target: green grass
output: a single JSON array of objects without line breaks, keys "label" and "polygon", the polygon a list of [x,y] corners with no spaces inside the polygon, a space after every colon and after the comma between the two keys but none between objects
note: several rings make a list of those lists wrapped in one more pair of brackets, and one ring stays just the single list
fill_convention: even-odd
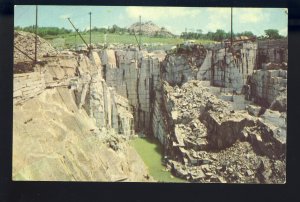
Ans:
[{"label": "green grass", "polygon": [[188,181],[172,176],[169,171],[165,171],[165,166],[162,165],[162,147],[157,140],[152,139],[148,138],[137,138],[133,140],[132,139],[131,144],[136,150],[139,154],[147,166],[149,170],[150,175],[156,180],[160,182],[186,182]]},{"label": "green grass", "polygon": [[[174,45],[178,44],[183,43],[184,40],[180,38],[161,38],[157,37],[141,36],[141,39],[142,43],[159,43],[167,45]],[[137,43],[135,38],[134,35],[124,34],[107,34],[107,43],[114,43],[131,44],[135,44]],[[68,47],[75,45],[75,35],[73,34],[63,34],[65,35],[51,36],[46,36],[43,38],[50,40],[50,41],[56,38],[61,38],[65,39],[65,46]],[[92,43],[104,43],[104,33],[98,32],[92,32]],[[89,42],[89,33],[85,33],[81,35],[88,44]],[[214,41],[206,40],[196,40],[197,43],[205,44],[213,42]],[[83,44],[83,42],[77,34],[77,44]],[[137,36],[137,39],[139,39],[139,36]]]}]

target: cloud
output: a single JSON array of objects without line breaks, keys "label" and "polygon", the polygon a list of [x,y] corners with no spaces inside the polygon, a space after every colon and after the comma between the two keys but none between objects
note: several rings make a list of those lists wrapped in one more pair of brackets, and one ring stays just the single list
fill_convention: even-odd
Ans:
[{"label": "cloud", "polygon": [[285,28],[283,28],[279,30],[279,34],[283,36],[287,36],[288,34],[288,32],[287,27]]},{"label": "cloud", "polygon": [[136,19],[138,19],[140,15],[143,18],[141,19],[152,20],[173,19],[179,17],[195,17],[199,14],[201,13],[200,9],[195,8],[175,7],[126,7],[126,12],[129,18]]},{"label": "cloud", "polygon": [[232,10],[235,16],[240,23],[258,23],[262,21],[266,21],[269,20],[269,14],[265,12],[262,8],[237,8]]},{"label": "cloud", "polygon": [[226,29],[225,28],[224,24],[220,23],[222,22],[210,22],[209,24],[208,22],[207,29],[208,31],[212,31],[213,32],[217,30],[218,29],[222,29],[225,30],[223,29],[228,30]]},{"label": "cloud", "polygon": [[62,19],[66,19],[71,17],[71,14],[63,14],[65,15],[60,15],[59,18]]},{"label": "cloud", "polygon": [[208,8],[207,11],[207,20],[206,30],[209,31],[215,31],[218,29],[228,30],[228,26],[227,26],[230,20],[230,8]]},{"label": "cloud", "polygon": [[[265,12],[267,11],[261,8],[233,8],[232,13],[233,11],[233,24],[257,24],[263,21],[268,21],[270,17],[270,14]],[[208,8],[207,11],[207,24],[206,29],[209,31],[215,31],[218,29],[222,29],[229,32],[230,28],[231,8]]]}]

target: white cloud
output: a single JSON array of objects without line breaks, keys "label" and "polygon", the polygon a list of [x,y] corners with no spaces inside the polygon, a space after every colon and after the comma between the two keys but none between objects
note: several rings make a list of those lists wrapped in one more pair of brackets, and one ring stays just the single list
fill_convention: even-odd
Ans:
[{"label": "white cloud", "polygon": [[206,28],[207,31],[215,31],[218,29],[228,30],[228,27],[226,27],[228,23],[224,23],[227,22],[229,22],[230,18],[230,8],[208,8],[207,10],[208,14],[207,18],[208,20]]},{"label": "white cloud", "polygon": [[288,32],[287,28],[284,28],[279,30],[279,34],[283,36],[287,36]]},{"label": "white cloud", "polygon": [[262,8],[237,8],[232,10],[236,18],[240,23],[258,23],[262,21],[268,20],[269,18],[269,14],[265,12]]},{"label": "white cloud", "polygon": [[149,20],[153,20],[170,19],[180,17],[187,17],[187,16],[191,17],[195,17],[199,14],[201,13],[200,9],[195,8],[175,7],[126,7],[126,12],[129,18],[136,19],[138,19],[140,15],[141,17],[142,15],[142,19]]},{"label": "white cloud", "polygon": [[[259,23],[263,21],[268,21],[269,19],[269,13],[265,13],[265,10],[261,8],[234,8],[232,9],[233,15],[233,24],[235,25],[236,23],[241,24],[252,24]],[[230,28],[231,8],[208,8],[207,11],[208,12],[207,19],[208,19],[206,27],[207,31],[215,31],[218,29],[222,29],[229,32]]]},{"label": "white cloud", "polygon": [[66,19],[71,17],[71,14],[63,14],[65,15],[60,15],[59,18],[62,19]]},{"label": "white cloud", "polygon": [[225,27],[224,24],[223,24],[220,22],[210,22],[209,24],[208,22],[207,29],[208,31],[212,31],[213,32],[217,30],[218,29],[223,29],[224,31]]}]

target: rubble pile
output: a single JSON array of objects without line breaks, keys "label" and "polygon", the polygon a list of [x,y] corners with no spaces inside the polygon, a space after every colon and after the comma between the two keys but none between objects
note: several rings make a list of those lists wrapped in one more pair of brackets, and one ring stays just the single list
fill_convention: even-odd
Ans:
[{"label": "rubble pile", "polygon": [[172,37],[174,36],[170,31],[163,27],[160,27],[152,22],[153,21],[148,21],[144,23],[139,23],[139,22],[132,24],[128,29],[130,33],[133,33],[138,34],[141,30],[141,32],[143,35],[152,36],[157,36]]},{"label": "rubble pile", "polygon": [[[166,155],[168,159],[167,163],[175,175],[185,178],[191,181],[206,182],[231,182],[272,183],[278,180],[282,183],[285,179],[281,176],[281,178],[267,176],[267,178],[259,176],[259,169],[262,169],[260,163],[262,159],[266,164],[263,168],[275,173],[277,172],[270,167],[274,166],[271,162],[278,162],[284,169],[275,175],[285,175],[285,153],[286,125],[283,113],[266,110],[255,117],[244,110],[233,110],[229,103],[219,99],[216,96],[209,92],[209,88],[203,86],[201,81],[194,80],[184,83],[181,88],[177,86],[173,87],[164,81],[164,91],[166,107],[170,133],[168,138]],[[243,159],[240,156],[252,155],[254,160],[246,163],[248,157]],[[227,171],[222,164],[227,162],[229,166]],[[224,154],[228,154],[233,159],[227,159]]]},{"label": "rubble pile", "polygon": [[169,161],[168,167],[175,175],[189,180],[193,182],[200,182],[207,183],[207,182],[218,183],[284,183],[286,178],[285,173],[285,160],[278,160],[270,159],[264,156],[260,156],[255,153],[250,143],[237,141],[231,147],[217,152],[197,151],[192,150],[189,154],[190,158],[196,159],[193,164],[187,163],[183,164],[173,160]]},{"label": "rubble pile", "polygon": [[285,88],[286,89],[282,89],[277,95],[270,105],[270,109],[282,112],[286,112],[287,110],[287,89]]},{"label": "rubble pile", "polygon": [[[21,31],[14,31],[14,46],[26,53],[29,57],[34,58],[35,56],[35,34]],[[37,58],[40,59],[44,56],[52,56],[57,54],[57,51],[51,46],[50,42],[49,42],[42,38],[38,36],[37,39],[37,43],[38,49],[37,54]],[[31,62],[31,60],[26,56],[18,50],[15,47],[14,52],[14,64],[17,64],[21,62]]]}]

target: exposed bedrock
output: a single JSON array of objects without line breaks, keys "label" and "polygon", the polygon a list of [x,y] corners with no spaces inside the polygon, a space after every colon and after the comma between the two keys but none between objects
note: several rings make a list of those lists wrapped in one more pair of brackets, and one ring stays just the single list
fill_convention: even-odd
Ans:
[{"label": "exposed bedrock", "polygon": [[[172,85],[180,85],[189,80],[197,79],[199,68],[202,72],[204,68],[201,67],[205,60],[205,66],[207,62],[205,59],[207,54],[207,50],[203,46],[199,45],[194,45],[185,47],[180,46],[172,53],[167,55],[162,64],[163,79]],[[209,54],[208,56],[206,60],[209,60]]]},{"label": "exposed bedrock", "polygon": [[61,52],[57,56],[44,58],[45,64],[37,67],[40,71],[22,74],[15,74],[14,85],[14,111],[13,130],[14,134],[13,151],[13,180],[20,180],[91,181],[149,181],[153,180],[149,175],[147,168],[137,153],[126,140],[134,133],[132,109],[127,99],[117,94],[114,89],[107,85],[101,74],[101,62],[97,54],[92,53],[90,57],[70,52]]},{"label": "exposed bedrock", "polygon": [[160,61],[165,57],[165,53],[157,52],[159,53],[148,53],[144,51],[134,51],[112,50],[105,50],[100,53],[102,64],[103,77],[108,85],[115,88],[116,93],[128,99],[129,102],[133,109],[134,116],[135,130],[145,133],[151,132],[151,123],[152,104],[154,101],[154,92],[156,88],[160,83]]}]

